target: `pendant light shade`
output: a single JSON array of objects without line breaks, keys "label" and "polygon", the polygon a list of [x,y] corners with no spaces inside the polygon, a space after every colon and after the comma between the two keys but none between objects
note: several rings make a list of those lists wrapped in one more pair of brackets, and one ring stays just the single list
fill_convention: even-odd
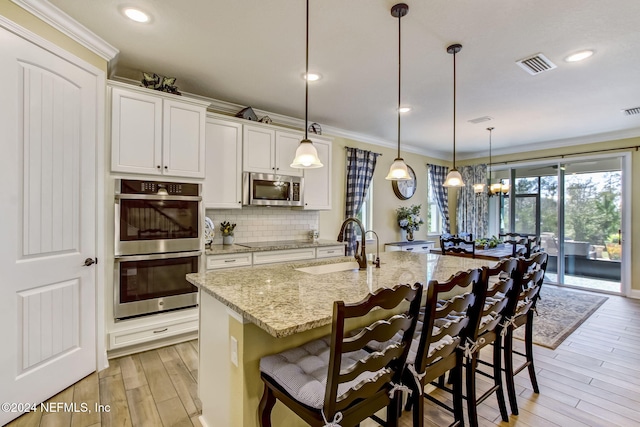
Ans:
[{"label": "pendant light shade", "polygon": [[401,122],[401,113],[400,109],[401,97],[401,18],[408,13],[408,4],[400,3],[393,6],[391,10],[391,16],[398,18],[398,94],[397,117],[397,156],[391,166],[388,174],[385,179],[390,180],[408,180],[412,179],[405,162],[400,156]]},{"label": "pendant light shade", "polygon": [[[308,137],[308,83],[309,79],[305,78],[305,135],[303,139],[296,150],[295,157],[290,167],[295,168],[305,168],[309,169],[314,168],[319,168],[323,166],[320,160],[316,149],[312,142]],[[309,0],[306,0],[306,48],[305,71],[305,76],[309,75]]]},{"label": "pendant light shade", "polygon": [[454,44],[447,47],[447,52],[453,55],[453,166],[447,176],[443,186],[446,187],[461,187],[465,185],[459,172],[456,168],[455,162],[456,156],[456,54],[462,49],[462,45],[458,44]]}]

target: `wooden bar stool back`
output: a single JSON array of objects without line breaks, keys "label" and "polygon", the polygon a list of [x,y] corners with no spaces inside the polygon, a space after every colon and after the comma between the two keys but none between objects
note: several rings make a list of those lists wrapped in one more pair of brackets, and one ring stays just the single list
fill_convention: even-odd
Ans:
[{"label": "wooden bar stool back", "polygon": [[[536,307],[547,266],[548,255],[544,252],[539,252],[527,259],[519,259],[519,272],[520,280],[518,301],[504,340],[505,379],[512,414],[518,415],[518,411],[514,377],[527,367],[534,392],[539,394],[539,389],[535,372],[533,353],[533,321]],[[513,350],[513,330],[525,325],[525,353]],[[513,367],[513,353],[525,357],[525,362],[517,367]]]},{"label": "wooden bar stool back", "polygon": [[[411,386],[413,391],[407,403],[407,410],[413,408],[413,426],[423,426],[424,420],[423,396],[424,397],[453,413],[454,419],[451,425],[463,425],[462,372],[463,354],[458,348],[463,345],[471,329],[475,328],[484,299],[485,286],[482,280],[482,268],[457,273],[446,282],[430,281],[427,288],[427,296],[424,313],[423,322],[418,324],[417,330],[421,328],[420,334],[414,339],[407,363],[404,383]],[[453,407],[423,392],[425,385],[431,383],[440,378],[451,370],[452,388],[446,388],[442,380],[437,385],[453,394]],[[448,300],[439,300],[440,295],[451,292],[457,286],[462,293]]]},{"label": "wooden bar stool back", "polygon": [[[264,357],[260,361],[261,377],[264,383],[264,391],[259,407],[260,426],[271,426],[271,410],[278,399],[311,426],[354,426],[387,406],[387,425],[396,426],[399,409],[398,391],[401,387],[402,373],[416,326],[422,294],[422,284],[412,285],[399,285],[391,289],[378,290],[359,303],[347,304],[342,301],[334,301],[332,329],[331,335],[284,352]],[[374,322],[352,335],[344,329],[346,320],[365,317],[375,308],[389,310],[389,316]],[[384,342],[388,344],[379,351],[371,353],[363,350],[370,341]]]},{"label": "wooden bar stool back", "polygon": [[[466,394],[469,423],[472,427],[478,425],[478,417],[477,406],[495,393],[497,399],[502,420],[506,422],[509,420],[506,405],[502,381],[502,330],[505,325],[505,319],[511,318],[515,309],[519,293],[517,288],[518,260],[514,258],[501,260],[496,266],[484,270],[487,289],[485,300],[478,325],[467,340],[470,346],[466,349],[465,360]],[[480,396],[476,395],[476,374],[480,374],[493,380],[493,385]],[[493,363],[482,362],[479,358],[479,350],[493,343]],[[478,369],[478,362],[493,367],[493,373],[489,374]]]}]

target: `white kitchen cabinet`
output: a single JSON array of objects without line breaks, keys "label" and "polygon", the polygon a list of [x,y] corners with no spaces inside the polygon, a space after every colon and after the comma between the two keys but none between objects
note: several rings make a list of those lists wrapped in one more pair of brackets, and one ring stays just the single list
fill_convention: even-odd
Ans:
[{"label": "white kitchen cabinet", "polygon": [[242,124],[208,115],[206,122],[206,175],[203,187],[203,199],[205,208],[234,209],[242,209]]},{"label": "white kitchen cabinet", "polygon": [[327,258],[332,257],[345,256],[345,245],[344,244],[340,245],[323,247],[317,247],[317,258]]},{"label": "white kitchen cabinet", "polygon": [[323,140],[311,136],[311,138],[318,153],[319,160],[324,164],[322,168],[308,169],[304,169],[304,203],[303,208],[309,210],[331,210],[332,206],[331,181],[332,174],[331,167],[332,150],[331,149],[331,141]]},{"label": "white kitchen cabinet", "polygon": [[436,246],[434,241],[414,241],[412,242],[405,242],[385,243],[385,251],[389,252],[394,251],[409,251],[414,252],[427,253]]},{"label": "white kitchen cabinet", "polygon": [[111,121],[112,171],[116,172],[196,178],[205,178],[205,122],[207,102],[159,92],[116,82],[108,82],[111,93]]},{"label": "white kitchen cabinet", "polygon": [[253,259],[253,264],[257,265],[282,262],[286,262],[311,259],[316,258],[316,249],[312,247],[307,248],[278,250],[254,252]]},{"label": "white kitchen cabinet", "polygon": [[252,252],[242,252],[244,253],[221,254],[211,255],[207,255],[206,260],[206,270],[216,269],[247,266],[252,266]]},{"label": "white kitchen cabinet", "polygon": [[243,130],[243,170],[246,172],[251,172],[271,174],[280,174],[296,176],[303,176],[303,170],[289,167],[293,159],[298,145],[301,139],[301,134],[293,132],[285,132],[279,131],[267,126],[251,125],[244,125]]}]

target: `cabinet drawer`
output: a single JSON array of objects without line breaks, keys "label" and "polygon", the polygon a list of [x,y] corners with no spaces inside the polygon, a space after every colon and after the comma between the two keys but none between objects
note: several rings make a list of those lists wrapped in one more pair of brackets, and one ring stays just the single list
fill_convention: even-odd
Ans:
[{"label": "cabinet drawer", "polygon": [[253,264],[256,265],[281,262],[285,262],[301,260],[312,259],[316,257],[316,248],[304,248],[302,249],[278,250],[273,251],[255,252],[253,256]]},{"label": "cabinet drawer", "polygon": [[161,339],[172,336],[193,332],[198,330],[198,318],[197,315],[190,318],[158,323],[159,324],[132,328],[109,333],[110,342],[109,349],[116,349],[133,345]]},{"label": "cabinet drawer", "polygon": [[426,243],[414,245],[403,246],[400,250],[404,251],[421,252],[429,252],[434,246],[435,245],[432,242]]},{"label": "cabinet drawer", "polygon": [[245,253],[241,253],[218,255],[207,255],[206,270],[217,269],[246,266],[252,266],[252,253],[249,252]]},{"label": "cabinet drawer", "polygon": [[322,247],[317,248],[317,258],[325,258],[330,257],[345,256],[345,246],[343,245],[336,246]]}]

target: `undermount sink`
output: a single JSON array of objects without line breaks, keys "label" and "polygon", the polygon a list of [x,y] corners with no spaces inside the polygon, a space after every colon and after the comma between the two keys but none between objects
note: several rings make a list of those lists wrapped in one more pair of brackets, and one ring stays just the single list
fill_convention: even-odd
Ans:
[{"label": "undermount sink", "polygon": [[359,270],[359,264],[355,261],[351,261],[349,262],[343,262],[339,263],[327,264],[305,267],[294,269],[297,271],[305,272],[305,273],[317,275],[346,271],[351,270]]}]

